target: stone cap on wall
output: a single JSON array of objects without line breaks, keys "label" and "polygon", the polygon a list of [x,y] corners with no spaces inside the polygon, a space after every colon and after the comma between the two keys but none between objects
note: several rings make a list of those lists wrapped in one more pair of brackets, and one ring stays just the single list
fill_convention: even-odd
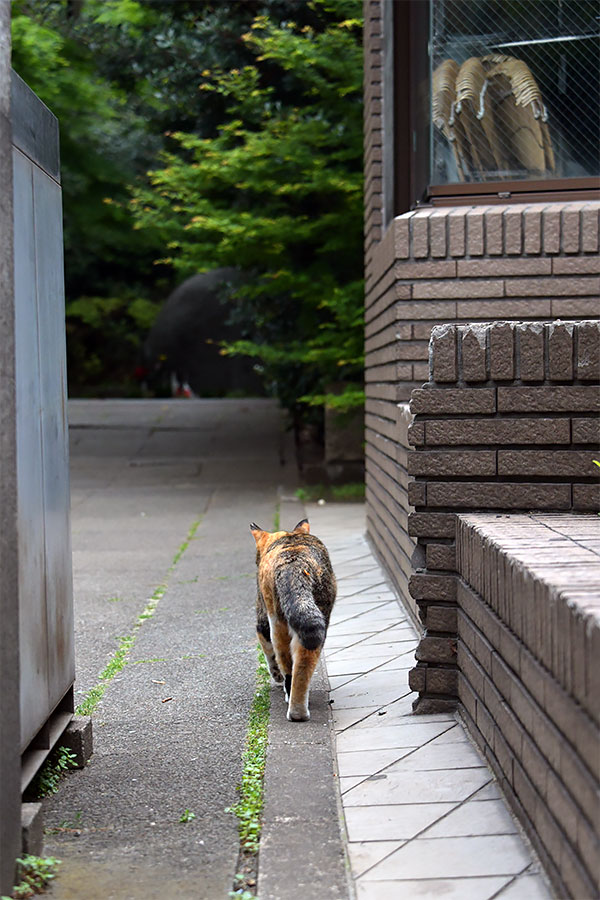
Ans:
[{"label": "stone cap on wall", "polygon": [[476,256],[506,256],[556,254],[597,253],[599,246],[599,228],[600,202],[591,200],[544,203],[464,206],[456,207],[429,207],[403,214],[394,220],[395,254],[397,259],[416,259]]},{"label": "stone cap on wall", "polygon": [[600,381],[600,322],[596,321],[556,322],[500,322],[462,325],[446,324],[433,326],[429,348],[430,382],[438,384],[462,384],[506,381],[511,383],[576,382]]},{"label": "stone cap on wall", "polygon": [[568,693],[575,698],[596,723],[600,724],[599,686],[600,629],[600,521],[596,515],[531,513],[518,515],[462,514],[458,520],[457,561],[458,571]]}]

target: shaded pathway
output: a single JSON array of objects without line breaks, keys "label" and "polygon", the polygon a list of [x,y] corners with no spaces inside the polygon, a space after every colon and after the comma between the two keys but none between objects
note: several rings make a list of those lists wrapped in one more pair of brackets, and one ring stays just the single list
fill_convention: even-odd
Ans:
[{"label": "shaded pathway", "polygon": [[[46,838],[45,851],[64,860],[50,896],[86,900],[225,897],[231,886],[238,853],[237,822],[224,808],[235,800],[256,664],[254,628],[254,549],[247,523],[256,520],[272,528],[282,482],[293,475],[293,465],[281,466],[282,418],[274,403],[263,400],[201,401],[74,401],[70,409],[72,448],[72,500],[78,703],[84,699],[124,637],[133,641],[128,662],[112,679],[94,714],[94,755],[88,767],[63,782],[59,794],[47,803],[46,824],[56,830]],[[196,815],[190,823],[178,821],[186,808]]]}]

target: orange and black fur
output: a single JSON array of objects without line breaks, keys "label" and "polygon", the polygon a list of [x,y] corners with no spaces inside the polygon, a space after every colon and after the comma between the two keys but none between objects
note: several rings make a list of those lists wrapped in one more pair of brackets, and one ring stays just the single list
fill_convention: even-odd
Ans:
[{"label": "orange and black fur", "polygon": [[303,519],[292,532],[280,531],[272,533],[264,531],[254,524],[250,526],[257,545],[257,634],[275,683],[283,684],[288,705],[287,718],[291,721],[304,721],[309,719],[308,700],[310,680],[318,662],[336,595],[336,582],[327,550],[320,540],[311,534],[308,521]]}]

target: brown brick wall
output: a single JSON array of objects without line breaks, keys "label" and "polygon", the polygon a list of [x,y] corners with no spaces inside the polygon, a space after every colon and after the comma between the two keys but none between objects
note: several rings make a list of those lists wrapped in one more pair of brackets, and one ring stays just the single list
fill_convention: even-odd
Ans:
[{"label": "brown brick wall", "polygon": [[[499,722],[481,702],[471,724],[512,795],[515,808],[524,815],[537,803],[535,824],[546,860],[562,861],[558,880],[572,892],[577,884],[589,884],[590,836],[582,825],[576,844],[565,842],[565,830],[554,817],[561,786],[550,777],[541,795],[535,782],[535,745],[544,731],[566,734],[580,726],[565,688],[554,675],[547,695],[553,711],[546,709],[527,679],[532,672],[546,672],[538,658],[524,654],[507,625],[497,632],[501,647],[494,646],[481,621],[466,617],[457,570],[456,531],[459,514],[467,510],[509,511],[536,508],[559,511],[598,509],[599,503],[591,457],[598,452],[598,324],[574,322],[600,318],[599,202],[502,203],[474,206],[423,208],[402,214],[388,223],[383,220],[383,154],[382,13],[384,0],[365,0],[365,339],[367,527],[371,542],[415,617],[420,617],[426,629],[411,676],[411,686],[420,693],[417,711],[454,706],[459,689],[468,716],[478,700],[496,697]],[[508,684],[503,666],[513,668],[521,659],[523,686],[547,717],[532,717],[537,733],[521,740],[526,759],[511,763],[516,721],[527,706],[515,686],[510,710],[500,684]],[[588,781],[580,771],[581,759],[566,749],[558,762],[551,760],[554,775],[574,785],[580,810]]]},{"label": "brown brick wall", "polygon": [[600,895],[600,861],[598,799],[600,758],[598,672],[600,553],[598,519],[594,516],[540,514],[499,516],[460,515],[457,532],[458,676],[458,692],[466,724],[494,769],[505,792],[532,839],[560,896],[580,898]]},{"label": "brown brick wall", "polygon": [[[600,203],[589,202],[514,204],[420,209],[400,215],[388,224],[383,221],[383,65],[382,0],[366,0],[364,5],[365,101],[365,339],[367,520],[370,538],[401,594],[408,598],[407,581],[414,542],[409,534],[405,437],[409,414],[397,404],[408,403],[413,389],[429,379],[429,339],[433,325],[446,323],[518,319],[525,321],[567,320],[600,317],[600,288],[599,225]],[[559,366],[568,353],[569,331],[558,330],[548,348],[554,380],[564,380]],[[511,378],[511,358],[496,351],[490,376],[496,379]],[[523,367],[524,383],[535,383],[536,373]],[[501,348],[503,339],[500,330],[493,338]],[[522,341],[526,356],[528,335]],[[586,421],[573,428],[586,428]]]},{"label": "brown brick wall", "polygon": [[431,340],[431,382],[412,393],[411,408],[415,420],[407,428],[408,439],[415,449],[406,457],[407,473],[416,479],[407,486],[408,502],[416,509],[409,517],[409,532],[419,538],[408,588],[426,632],[417,651],[418,664],[410,676],[410,686],[421,694],[415,707],[420,712],[452,705],[451,675],[445,674],[446,685],[433,670],[440,668],[446,671],[456,663],[456,631],[440,623],[439,609],[456,605],[457,576],[452,515],[461,511],[515,511],[519,510],[584,511],[600,509],[600,491],[594,457],[600,458],[600,322],[568,323],[494,323],[486,325],[442,325],[434,328]]}]

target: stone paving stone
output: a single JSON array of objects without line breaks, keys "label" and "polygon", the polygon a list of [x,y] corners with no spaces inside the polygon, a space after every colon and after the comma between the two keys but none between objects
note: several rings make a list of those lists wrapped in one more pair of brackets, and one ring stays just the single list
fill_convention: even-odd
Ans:
[{"label": "stone paving stone", "polygon": [[479,768],[483,765],[481,756],[470,743],[439,744],[428,744],[418,749],[388,771],[426,771],[447,769],[451,767],[459,769],[468,768]]},{"label": "stone paving stone", "polygon": [[407,624],[405,627],[394,627],[378,632],[372,636],[365,639],[361,642],[363,647],[370,647],[375,645],[393,642],[400,643],[410,642],[415,644],[414,633],[412,627]]},{"label": "stone paving stone", "polygon": [[[403,653],[378,667],[378,671],[385,671],[408,670],[414,667],[415,663],[414,654],[414,650],[412,647]],[[406,682],[408,685],[408,677]]]},{"label": "stone paving stone", "polygon": [[[412,706],[416,695],[411,691],[405,681],[407,693],[404,697],[385,707],[386,717],[387,724],[402,724],[406,722],[412,724],[448,722],[452,725],[456,725],[456,717],[452,711],[439,714],[422,715],[414,716]],[[385,669],[384,665],[376,670],[381,671]],[[406,675],[405,670],[401,674]]]},{"label": "stone paving stone", "polygon": [[368,842],[354,842],[349,845],[349,853],[352,869],[356,877],[360,876],[368,869],[402,846],[403,842],[397,841],[370,841]]},{"label": "stone paving stone", "polygon": [[[344,799],[344,806],[366,806],[377,805],[464,801],[473,793],[491,780],[491,774],[486,766],[474,769],[456,769],[436,770],[435,778],[431,776],[430,772],[410,771],[401,772],[388,770],[384,773],[372,776],[350,791]],[[340,740],[344,737],[346,733],[340,736]]]},{"label": "stone paving stone", "polygon": [[349,657],[345,654],[337,654],[334,656],[326,654],[328,677],[338,677],[346,675],[350,677],[361,675],[368,671],[373,670],[381,666],[393,663],[397,659],[399,660],[403,658],[403,654],[398,654],[393,651],[382,654],[379,653],[371,655],[358,655],[354,654]]},{"label": "stone paving stone", "polygon": [[[419,635],[373,558],[365,541],[340,536],[340,523],[331,507],[317,510],[315,520],[324,515],[329,528],[313,528],[328,546],[340,588],[324,654],[330,680],[340,788],[349,841],[348,849],[358,900],[395,900],[442,897],[448,900],[492,900],[495,896],[527,900],[547,900],[551,896],[542,877],[531,873],[531,856],[487,766],[453,713],[421,716],[412,715],[413,694],[408,687],[408,670],[412,668]],[[597,535],[580,535],[581,539],[597,540]]]},{"label": "stone paving stone", "polygon": [[389,628],[390,624],[397,622],[397,617],[392,614],[385,614],[380,617],[371,613],[364,613],[357,616],[348,618],[340,622],[330,624],[328,632],[328,639],[332,636],[347,635],[351,635],[369,632],[374,633]]},{"label": "stone paving stone", "polygon": [[365,598],[371,598],[375,599],[382,598],[386,600],[396,599],[396,595],[390,590],[386,582],[382,582],[369,588],[360,588],[350,583],[344,585],[343,583],[339,586],[337,596],[338,600],[344,603],[357,602],[363,602]]},{"label": "stone paving stone", "polygon": [[509,883],[507,887],[497,896],[503,900],[548,900],[549,895],[548,888],[544,879],[541,875],[535,874],[526,874],[518,877]]},{"label": "stone paving stone", "polygon": [[371,882],[359,879],[357,883],[357,900],[417,900],[421,898],[451,900],[491,900],[507,881],[507,877],[483,877],[483,878],[420,880],[421,881],[398,880]]},{"label": "stone paving stone", "polygon": [[[390,677],[389,673],[385,672],[380,672],[378,668],[366,673],[331,692],[337,704],[339,697],[357,695],[364,691],[372,692],[379,690],[383,693],[389,692],[391,686],[398,692],[402,693],[402,689],[406,686],[406,680],[402,678],[398,678]],[[384,701],[378,705],[384,705]]]},{"label": "stone paving stone", "polygon": [[337,688],[355,678],[362,673],[354,673],[352,674],[333,675],[329,674],[328,677],[331,691],[333,691]]},{"label": "stone paving stone", "polygon": [[[333,649],[342,649],[347,647],[348,643],[348,635],[337,635],[332,633],[328,633],[325,646],[325,651]],[[358,633],[351,636],[351,641],[358,643],[361,639],[375,635],[376,633],[374,629],[370,629],[362,634]]]},{"label": "stone paving stone", "polygon": [[376,749],[387,749],[395,747],[413,747],[429,739],[433,739],[448,728],[448,722],[441,723],[409,724],[398,726],[387,726],[358,728],[342,733],[337,740],[338,752],[343,751]]},{"label": "stone paving stone", "polygon": [[502,795],[495,780],[493,780],[470,798],[468,802],[470,803],[489,800],[502,799]]},{"label": "stone paving stone", "polygon": [[457,724],[452,727],[436,738],[431,742],[440,743],[469,742],[470,744],[469,738],[464,729],[460,724]]},{"label": "stone paving stone", "polygon": [[518,834],[518,828],[515,821],[509,812],[503,799],[474,802],[468,801],[425,832],[423,836],[429,838],[439,838],[457,836],[492,835],[499,834]]},{"label": "stone paving stone", "polygon": [[[365,679],[361,678],[339,688],[334,694],[335,710],[364,708],[369,707],[377,709],[383,704],[391,703],[403,695],[405,689],[400,685],[396,686],[392,683],[387,689],[376,687],[371,690],[363,683]],[[358,684],[354,690],[350,690],[354,684]]]},{"label": "stone paving stone", "polygon": [[520,835],[503,835],[460,837],[446,837],[442,839],[419,838],[406,844],[368,872],[363,878],[367,880],[447,878],[450,871],[455,878],[478,876],[503,875],[515,875],[520,873],[531,863],[531,857]]},{"label": "stone paving stone", "polygon": [[377,644],[375,650],[370,646],[365,646],[363,642],[357,642],[344,646],[329,648],[325,643],[325,655],[327,663],[327,667],[329,668],[330,661],[335,662],[342,660],[349,660],[367,657],[373,659],[377,656],[388,654],[390,657],[400,655],[416,647],[416,641],[412,640],[401,641],[382,643]]},{"label": "stone paving stone", "polygon": [[341,794],[344,795],[348,791],[359,784],[364,780],[362,777],[357,776],[353,777],[339,777],[339,785]]},{"label": "stone paving stone", "polygon": [[345,809],[346,825],[350,841],[409,840],[455,807],[454,803],[417,803],[411,804],[357,808],[349,807]]},{"label": "stone paving stone", "polygon": [[345,622],[355,621],[361,619],[372,619],[377,622],[388,621],[399,622],[400,616],[396,605],[392,600],[391,602],[378,604],[355,605],[349,604],[345,607],[337,614],[337,618],[332,617],[330,621],[330,627],[339,625]]},{"label": "stone paving stone", "polygon": [[376,773],[411,752],[414,748],[379,750],[348,752],[342,752],[337,755],[338,769],[340,776],[368,776]]},{"label": "stone paving stone", "polygon": [[334,727],[336,733],[340,733],[345,730],[354,726],[372,716],[378,714],[378,707],[366,706],[365,707],[336,709],[332,706]]},{"label": "stone paving stone", "polygon": [[357,616],[365,612],[380,615],[385,611],[391,615],[397,620],[400,614],[396,601],[385,601],[378,604],[371,601],[360,601],[354,604],[343,603],[335,606],[330,621],[330,627],[335,624]]}]

